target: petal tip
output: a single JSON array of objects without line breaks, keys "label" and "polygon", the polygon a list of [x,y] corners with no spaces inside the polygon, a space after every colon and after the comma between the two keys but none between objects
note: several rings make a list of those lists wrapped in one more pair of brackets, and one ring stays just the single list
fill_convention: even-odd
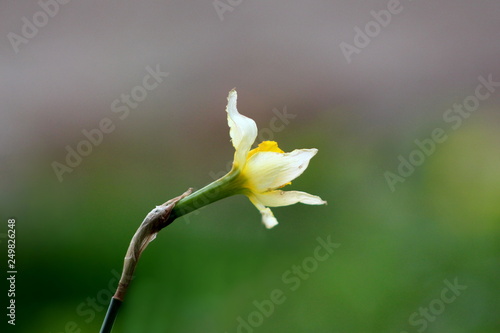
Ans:
[{"label": "petal tip", "polygon": [[266,228],[269,229],[270,229],[277,225],[278,223],[277,219],[274,216],[272,212],[269,208],[264,208],[266,209],[261,210],[262,217],[262,221]]},{"label": "petal tip", "polygon": [[275,226],[279,224],[278,223],[276,219],[274,217],[273,221],[270,221],[264,222],[264,224],[267,229],[271,229],[275,227]]},{"label": "petal tip", "polygon": [[306,149],[306,151],[310,152],[313,156],[317,154],[318,153],[318,149],[316,148],[309,148],[311,149]]},{"label": "petal tip", "polygon": [[315,198],[315,203],[312,204],[317,205],[326,205],[328,204],[326,200],[324,200],[320,197],[318,196],[314,196]]}]

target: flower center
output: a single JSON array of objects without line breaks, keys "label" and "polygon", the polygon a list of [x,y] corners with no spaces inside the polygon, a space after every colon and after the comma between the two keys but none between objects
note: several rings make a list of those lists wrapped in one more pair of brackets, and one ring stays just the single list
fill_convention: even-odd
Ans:
[{"label": "flower center", "polygon": [[257,153],[260,152],[271,152],[284,153],[284,151],[279,148],[277,142],[273,141],[264,141],[259,144],[257,148],[253,149],[249,152],[247,156],[247,160],[252,156]]}]

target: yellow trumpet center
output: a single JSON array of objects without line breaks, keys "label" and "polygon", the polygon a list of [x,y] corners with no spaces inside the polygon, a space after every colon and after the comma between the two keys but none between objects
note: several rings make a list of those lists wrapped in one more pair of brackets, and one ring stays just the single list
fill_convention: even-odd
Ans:
[{"label": "yellow trumpet center", "polygon": [[277,142],[273,141],[264,141],[259,144],[257,148],[253,149],[249,152],[247,156],[247,160],[252,156],[257,153],[260,152],[273,152],[284,153],[284,151],[279,148]]}]

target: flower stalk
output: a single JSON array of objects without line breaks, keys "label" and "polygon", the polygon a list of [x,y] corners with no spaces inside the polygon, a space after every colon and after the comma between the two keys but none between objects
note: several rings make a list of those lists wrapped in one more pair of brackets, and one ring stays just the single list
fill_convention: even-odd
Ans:
[{"label": "flower stalk", "polygon": [[231,172],[200,189],[189,195],[181,199],[173,208],[171,214],[177,218],[199,209],[207,205],[233,195],[241,193],[241,179],[239,176],[239,170],[232,170]]},{"label": "flower stalk", "polygon": [[153,209],[145,218],[133,236],[125,256],[122,274],[115,293],[111,301],[105,318],[101,328],[100,333],[110,333],[119,309],[124,300],[125,295],[133,277],[139,258],[150,242],[154,240],[159,231],[173,222],[177,216],[173,216],[171,213],[176,203],[187,196],[192,193],[192,189],[188,189],[185,193]]}]

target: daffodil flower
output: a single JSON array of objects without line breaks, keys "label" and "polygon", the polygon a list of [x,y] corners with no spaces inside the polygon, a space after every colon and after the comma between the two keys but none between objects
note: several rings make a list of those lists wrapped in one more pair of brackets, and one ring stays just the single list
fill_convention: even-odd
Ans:
[{"label": "daffodil flower", "polygon": [[317,153],[317,149],[297,149],[287,154],[279,148],[277,143],[273,141],[265,141],[259,144],[257,148],[251,149],[257,136],[257,126],[253,120],[239,113],[237,109],[237,93],[233,88],[228,95],[228,103],[226,108],[231,140],[235,150],[234,159],[231,171],[221,178],[194,193],[179,201],[173,211],[176,216],[180,216],[213,202],[232,195],[239,194],[246,195],[262,215],[262,221],[267,228],[272,228],[278,223],[269,207],[289,206],[298,202],[311,205],[318,205],[327,204],[320,197],[299,191],[286,191],[280,190],[303,173],[308,166],[310,159]]}]

